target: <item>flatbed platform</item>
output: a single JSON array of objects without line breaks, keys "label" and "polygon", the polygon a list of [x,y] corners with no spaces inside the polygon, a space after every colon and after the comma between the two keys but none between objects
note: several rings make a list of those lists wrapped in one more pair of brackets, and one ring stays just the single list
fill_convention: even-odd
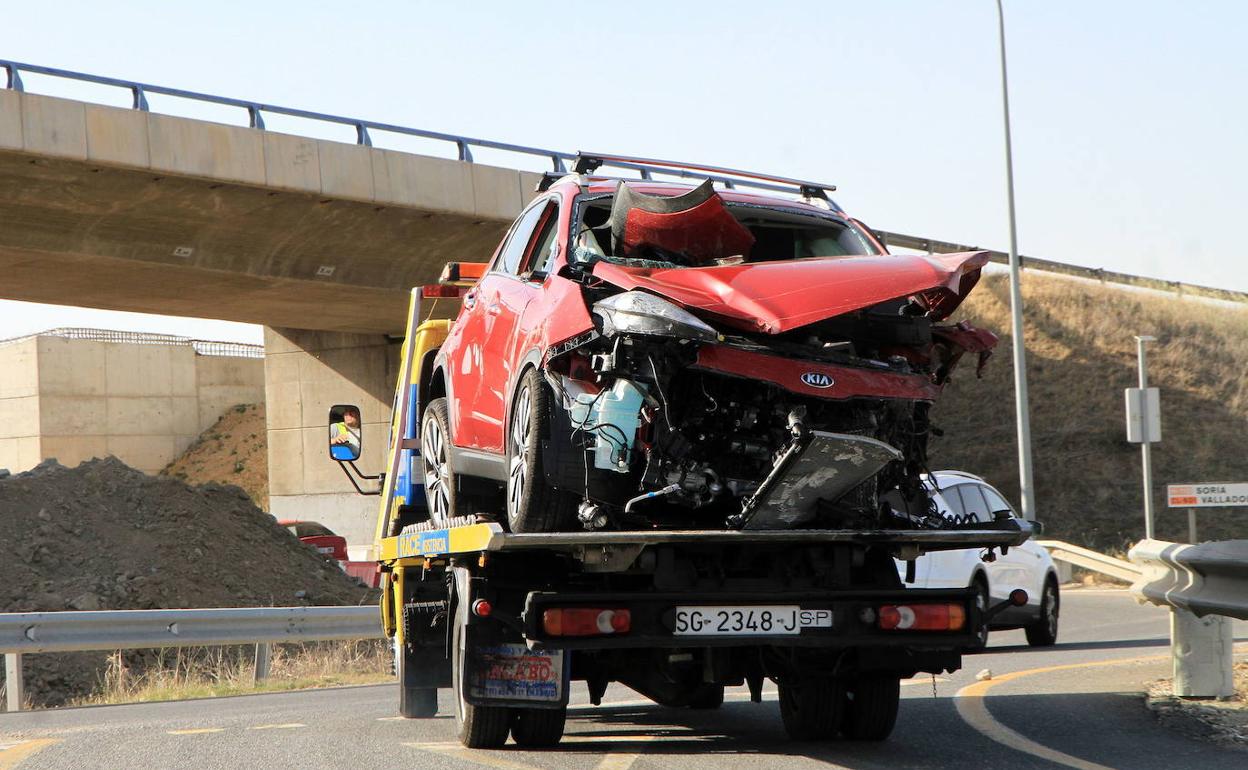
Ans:
[{"label": "flatbed platform", "polygon": [[919,553],[966,548],[1010,547],[1020,545],[1035,533],[1031,522],[1010,520],[1000,525],[988,525],[974,529],[783,530],[751,531],[721,530],[662,530],[515,534],[506,532],[497,522],[410,531],[381,540],[380,562],[406,558],[426,558],[466,553],[538,550],[571,553],[583,552],[589,549],[642,548],[646,546],[666,544],[693,545],[725,545],[820,544],[884,545],[914,550]]}]

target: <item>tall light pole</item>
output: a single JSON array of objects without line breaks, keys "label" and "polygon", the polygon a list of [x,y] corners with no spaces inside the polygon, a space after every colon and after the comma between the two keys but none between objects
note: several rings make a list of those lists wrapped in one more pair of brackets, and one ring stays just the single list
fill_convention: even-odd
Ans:
[{"label": "tall light pole", "polygon": [[1035,507],[1031,451],[1030,427],[1023,326],[1023,304],[1020,285],[1020,268],[1017,243],[1011,137],[1006,59],[1004,16],[1002,0],[996,0],[998,15],[1005,143],[1005,150],[1009,228],[1009,258],[1013,348],[1013,362],[1016,403],[1016,417],[1021,506],[1022,516],[1027,519],[1035,519]]}]

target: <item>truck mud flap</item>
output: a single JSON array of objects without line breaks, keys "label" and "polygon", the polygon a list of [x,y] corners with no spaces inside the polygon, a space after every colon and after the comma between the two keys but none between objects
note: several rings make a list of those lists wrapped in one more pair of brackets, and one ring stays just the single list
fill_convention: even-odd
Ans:
[{"label": "truck mud flap", "polygon": [[527,708],[560,708],[568,703],[570,667],[567,663],[567,653],[562,650],[531,650],[523,643],[502,642],[473,644],[470,640],[466,662],[464,698],[473,705],[492,706],[523,706]]}]

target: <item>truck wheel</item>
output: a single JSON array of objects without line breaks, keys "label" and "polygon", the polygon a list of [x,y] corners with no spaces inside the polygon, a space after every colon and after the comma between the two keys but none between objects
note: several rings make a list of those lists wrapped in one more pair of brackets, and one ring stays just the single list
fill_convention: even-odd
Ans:
[{"label": "truck wheel", "polygon": [[1058,587],[1055,580],[1049,577],[1046,581],[1043,591],[1040,609],[1040,616],[1036,621],[1026,626],[1024,630],[1028,644],[1032,646],[1051,646],[1055,644],[1057,639],[1060,604],[1060,596]]},{"label": "truck wheel", "polygon": [[549,388],[535,369],[528,369],[524,375],[514,397],[507,441],[508,478],[506,492],[507,523],[511,532],[554,532],[564,530],[575,520],[576,498],[547,484],[542,461],[541,440],[550,436],[550,409],[554,407]]},{"label": "truck wheel", "polygon": [[399,715],[406,718],[431,718],[437,715],[437,688],[415,687],[408,684],[411,672],[410,656],[406,644],[396,644],[395,661],[399,686]]},{"label": "truck wheel", "polygon": [[449,458],[450,430],[447,402],[445,398],[438,398],[431,401],[425,409],[421,427],[421,467],[429,517],[434,524],[445,525],[454,517],[475,515],[482,508],[480,500],[459,490],[458,475],[451,466]]},{"label": "truck wheel", "polygon": [[781,682],[778,686],[781,717],[787,734],[791,739],[804,741],[815,740],[826,740],[835,738],[840,726],[842,711],[846,700],[844,683],[842,679],[823,677],[803,677],[800,682]]},{"label": "truck wheel", "polygon": [[860,677],[849,683],[846,692],[846,710],[842,727],[845,737],[852,740],[881,741],[888,737],[895,725],[899,706],[900,680],[895,675]]},{"label": "truck wheel", "polygon": [[455,713],[459,739],[466,748],[498,748],[505,744],[513,716],[511,708],[475,706],[467,702],[464,694],[466,686],[465,676],[467,635],[466,629],[470,607],[468,588],[468,572],[458,567],[455,571],[456,595],[456,605],[452,639],[453,658],[452,663],[453,689],[456,707]]},{"label": "truck wheel", "polygon": [[724,701],[724,685],[704,684],[696,689],[689,701],[689,708],[696,710],[712,710],[720,708]]},{"label": "truck wheel", "polygon": [[527,748],[545,748],[558,744],[564,734],[566,715],[566,706],[557,709],[515,708],[515,717],[511,729],[511,735],[517,745]]}]

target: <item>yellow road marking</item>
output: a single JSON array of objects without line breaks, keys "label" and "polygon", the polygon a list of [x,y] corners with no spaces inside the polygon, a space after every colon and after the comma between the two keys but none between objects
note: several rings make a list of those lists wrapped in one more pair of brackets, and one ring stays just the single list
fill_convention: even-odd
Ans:
[{"label": "yellow road marking", "polygon": [[167,731],[167,734],[174,735],[187,735],[215,733],[224,731],[224,728],[191,728],[193,729],[173,730]]},{"label": "yellow road marking", "polygon": [[403,743],[403,745],[476,764],[508,770],[540,770],[532,765],[528,765],[496,757],[485,751],[464,748],[460,743]]},{"label": "yellow road marking", "polygon": [[[615,753],[604,756],[594,770],[629,770],[641,755],[643,750],[630,753]],[[654,736],[646,735],[623,735],[597,736],[585,736],[578,741],[575,736],[566,736],[565,740],[570,737],[574,739],[573,742],[617,741],[625,738],[644,742],[652,740]]]},{"label": "yellow road marking", "polygon": [[307,726],[306,724],[300,723],[281,723],[277,724],[270,724],[251,726],[246,729],[250,730],[286,729],[302,728]]},{"label": "yellow road marking", "polygon": [[21,762],[44,748],[57,742],[57,739],[32,739],[9,744],[0,744],[0,770],[10,770],[17,767]]},{"label": "yellow road marking", "polygon": [[960,716],[970,726],[993,741],[1030,755],[1077,770],[1114,770],[1106,766],[1076,757],[1038,743],[1007,727],[991,716],[986,705],[986,694],[996,685],[1033,675],[1103,666],[1165,661],[1172,657],[1167,654],[1056,665],[1008,673],[963,687],[956,693],[954,702]]}]

